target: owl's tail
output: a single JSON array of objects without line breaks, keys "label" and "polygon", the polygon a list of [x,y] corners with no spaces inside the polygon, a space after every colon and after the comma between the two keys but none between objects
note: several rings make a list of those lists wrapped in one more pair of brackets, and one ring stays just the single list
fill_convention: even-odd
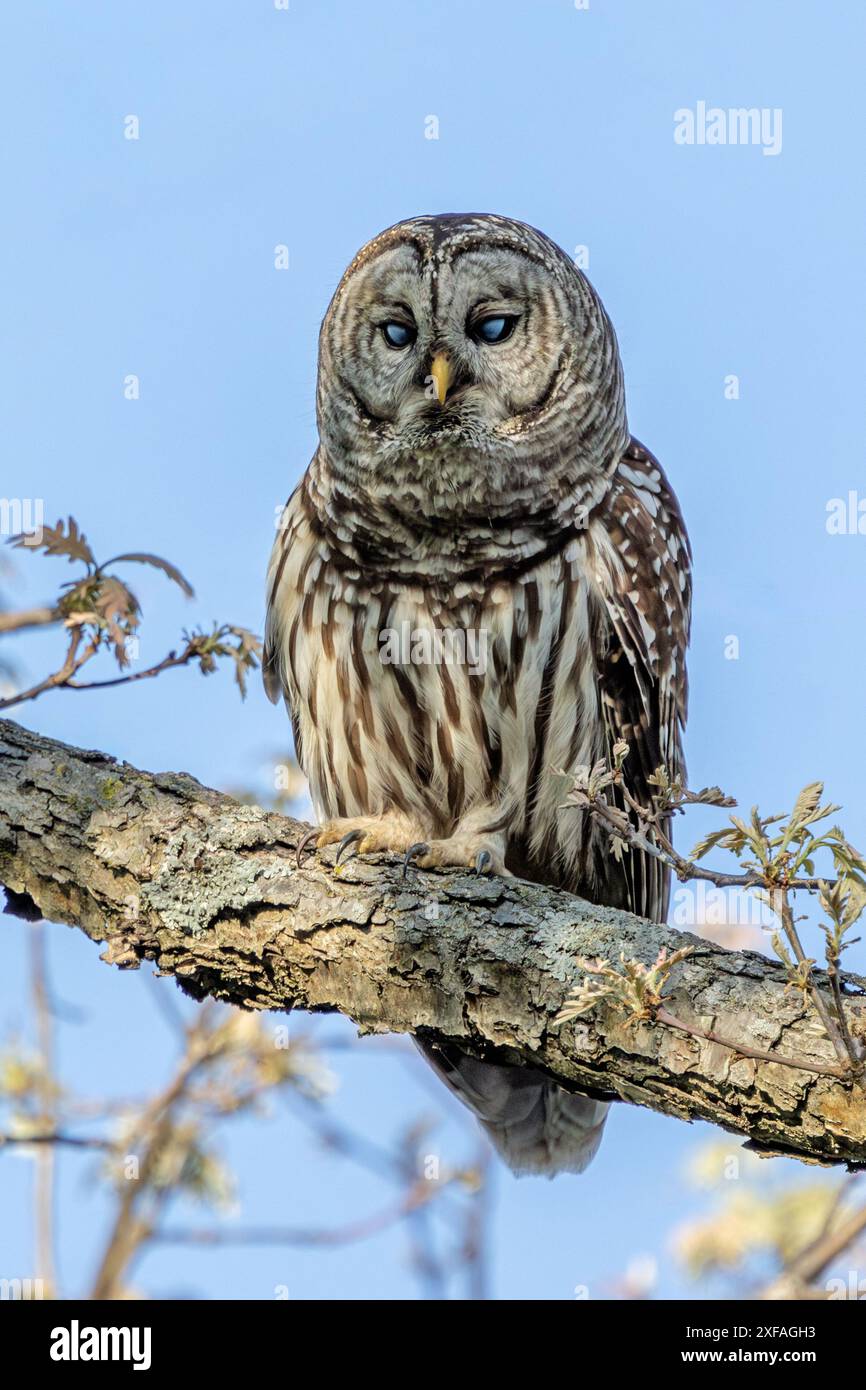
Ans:
[{"label": "owl's tail", "polygon": [[457,1048],[441,1046],[415,1038],[417,1047],[455,1095],[471,1109],[503,1159],[516,1175],[543,1174],[551,1177],[560,1172],[580,1173],[588,1166],[599,1147],[609,1104],[573,1094],[530,1069],[479,1060]]}]

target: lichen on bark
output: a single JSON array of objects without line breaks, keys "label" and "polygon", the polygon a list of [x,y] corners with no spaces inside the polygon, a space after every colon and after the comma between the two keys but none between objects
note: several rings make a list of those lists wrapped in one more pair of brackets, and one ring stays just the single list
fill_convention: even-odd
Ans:
[{"label": "lichen on bark", "polygon": [[[621,953],[650,964],[662,949],[694,948],[672,974],[665,1006],[688,1026],[736,1039],[746,1050],[769,1050],[830,1068],[835,1054],[814,1013],[785,983],[784,967],[755,953],[725,950],[711,942],[534,884],[441,872],[414,872],[404,881],[399,865],[380,856],[335,867],[333,850],[309,857],[299,870],[293,854],[306,826],[205,788],[183,773],[148,774],[100,753],[66,746],[0,720],[0,879],[20,907],[28,898],[48,920],[69,923],[104,945],[103,959],[126,968],[148,959],[192,993],[255,1009],[339,1011],[367,1031],[416,1032],[543,1070],[567,1087],[638,1104],[687,1120],[704,1119],[740,1134],[764,1151],[790,1153],[811,1162],[866,1163],[866,1098],[862,1089],[826,1075],[747,1057],[714,1041],[606,1007],[559,1026],[553,1021],[580,975],[579,957],[618,961]],[[854,996],[846,1002],[852,1026],[863,1027],[865,1002]]]}]

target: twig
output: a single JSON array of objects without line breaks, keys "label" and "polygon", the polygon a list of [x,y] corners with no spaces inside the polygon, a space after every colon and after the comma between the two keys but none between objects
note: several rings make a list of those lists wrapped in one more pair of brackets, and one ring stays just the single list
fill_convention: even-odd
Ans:
[{"label": "twig", "polygon": [[[171,1134],[173,1108],[182,1097],[191,1079],[207,1058],[207,1045],[203,1030],[208,1010],[204,1009],[189,1036],[187,1049],[170,1084],[151,1101],[142,1114],[137,1125],[137,1142],[143,1151],[137,1180],[126,1183],[105,1249],[92,1286],[91,1298],[98,1301],[116,1297],[122,1276],[144,1241],[153,1234],[154,1213],[146,1220],[137,1219],[137,1206],[150,1193],[150,1181],[161,1153]],[[157,1211],[169,1196],[170,1188],[163,1188],[155,1197],[154,1205]]]},{"label": "twig", "polygon": [[76,630],[73,634],[66,660],[59,671],[39,682],[27,690],[0,700],[0,711],[18,704],[35,699],[49,690],[59,688],[78,690],[104,689],[153,678],[170,669],[187,664],[197,656],[193,643],[189,643],[180,654],[171,652],[160,662],[144,670],[100,681],[80,682],[74,679],[75,675],[97,651],[96,646],[91,641],[83,657],[75,660],[75,652],[81,640],[80,632]]},{"label": "twig", "polygon": [[41,1145],[112,1151],[116,1146],[109,1140],[96,1137],[77,1136],[58,1131],[29,1135],[20,1135],[0,1134],[0,1150],[8,1146],[26,1147],[32,1145]]},{"label": "twig", "polygon": [[810,1294],[806,1286],[811,1283],[866,1230],[866,1205],[853,1212],[833,1229],[826,1232],[810,1244],[794,1258],[780,1275],[758,1296],[763,1300],[790,1299],[801,1299]]},{"label": "twig", "polygon": [[0,710],[4,710],[29,700],[34,700],[47,691],[68,685],[71,679],[93,655],[96,649],[91,640],[82,656],[77,656],[82,639],[82,631],[77,628],[71,631],[69,644],[63,664],[58,670],[26,690],[0,700]]},{"label": "twig", "polygon": [[793,890],[818,891],[826,886],[831,887],[837,882],[834,878],[804,877],[786,878],[778,883],[768,884],[764,876],[756,872],[728,873],[712,870],[686,858],[677,852],[661,827],[644,808],[627,796],[633,807],[647,817],[662,846],[655,844],[625,815],[599,798],[589,803],[586,808],[606,825],[611,832],[629,844],[663,863],[683,882],[693,880],[709,882],[720,888],[729,887],[746,889],[763,888],[772,892],[781,887]]},{"label": "twig", "polygon": [[723,1046],[744,1057],[808,1071],[817,1074],[842,1079],[849,1075],[848,1069],[824,1066],[798,1059],[776,1052],[750,1048],[714,1032],[684,1022],[672,1014],[665,1007],[658,1007],[655,1017],[657,1021],[695,1037]]},{"label": "twig", "polygon": [[[845,1014],[838,965],[839,945],[829,945],[826,952],[832,999],[828,1005],[812,976],[813,960],[807,957],[798,933],[789,894],[799,888],[831,897],[844,880],[797,877],[788,872],[792,855],[796,863],[807,862],[819,842],[814,836],[804,851],[807,827],[839,807],[819,805],[823,784],[813,782],[803,790],[788,821],[775,840],[766,836],[768,826],[784,818],[779,816],[761,820],[755,809],[751,828],[733,819],[734,832],[742,838],[731,846],[737,854],[742,843],[752,845],[760,866],[741,874],[726,874],[707,869],[677,853],[668,834],[669,819],[688,804],[705,801],[715,805],[735,805],[715,787],[694,796],[671,782],[664,768],[658,769],[653,780],[663,791],[650,808],[641,805],[629,790],[621,769],[628,746],[618,745],[612,765],[601,762],[592,769],[577,770],[572,804],[586,807],[615,839],[659,860],[682,881],[699,880],[712,882],[716,887],[762,888],[781,923],[781,930],[793,952],[799,969],[795,968],[777,933],[772,940],[775,950],[787,965],[790,983],[808,995],[839,1060],[844,1078],[862,1081],[866,1068],[862,1049],[854,1042]],[[864,871],[864,863],[836,828],[829,837],[837,863]],[[617,787],[628,810],[609,804],[603,792],[608,784]],[[845,897],[832,911],[844,911]],[[799,841],[796,853],[790,848],[792,839]],[[855,877],[851,881],[855,888],[864,881]]]},{"label": "twig", "polygon": [[[30,929],[31,988],[37,1029],[42,1109],[40,1117],[47,1126],[54,1128],[54,1037],[46,970],[46,947],[43,923],[34,923]],[[36,1269],[46,1288],[52,1291],[57,1290],[54,1248],[55,1185],[55,1159],[53,1146],[46,1146],[37,1152],[35,1193]]]},{"label": "twig", "polygon": [[151,1238],[155,1243],[211,1246],[250,1245],[340,1246],[365,1240],[398,1223],[432,1201],[445,1187],[419,1180],[402,1199],[369,1216],[336,1228],[273,1227],[251,1228],[197,1228],[165,1227],[152,1233]]},{"label": "twig", "polygon": [[60,615],[56,608],[45,606],[16,612],[0,612],[0,635],[6,634],[28,628],[52,624],[60,621]]},{"label": "twig", "polygon": [[807,958],[799,938],[791,907],[787,889],[779,889],[774,895],[774,902],[777,908],[785,935],[799,964],[808,969],[808,993],[835,1050],[843,1068],[854,1074],[862,1069],[855,1054],[847,1048],[838,1026],[819,989],[811,980],[811,961]]},{"label": "twig", "polygon": [[112,678],[89,682],[78,682],[71,680],[65,683],[67,689],[78,690],[106,689],[153,678],[170,669],[189,664],[198,654],[191,643],[179,654],[171,652],[160,662],[144,670]]},{"label": "twig", "polygon": [[493,1163],[491,1150],[486,1146],[478,1155],[476,1162],[479,1174],[479,1187],[467,1211],[462,1255],[467,1274],[467,1295],[473,1301],[487,1301],[490,1296],[490,1274],[488,1260],[490,1243],[488,1230],[492,1210],[491,1197]]}]

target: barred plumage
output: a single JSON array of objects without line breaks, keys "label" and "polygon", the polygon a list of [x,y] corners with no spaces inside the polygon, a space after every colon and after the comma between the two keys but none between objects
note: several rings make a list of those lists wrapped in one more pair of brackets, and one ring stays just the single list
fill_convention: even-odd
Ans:
[{"label": "barred plumage", "polygon": [[[337,839],[354,823],[365,832],[358,849],[430,847],[419,863],[472,864],[481,851],[494,871],[515,873],[660,919],[666,912],[668,885],[659,861],[633,852],[617,863],[601,833],[577,811],[562,812],[560,770],[594,762],[622,737],[631,745],[626,770],[634,797],[646,802],[657,764],[681,768],[680,731],[685,719],[690,554],[680,513],[659,465],[628,433],[616,337],[596,294],[563,253],[538,231],[500,217],[468,216],[412,219],[380,235],[357,256],[339,285],[322,327],[318,389],[319,449],[284,514],[269,573],[265,679],[272,697],[284,692],[317,814],[327,825],[319,842]],[[598,1146],[605,1106],[561,1091],[533,1073],[426,1047],[430,1061],[480,1118],[515,1171],[580,1170]],[[472,337],[479,313],[513,324],[507,337],[493,347]],[[381,336],[391,314],[416,335],[397,353]],[[449,394],[441,405],[430,390],[431,363],[446,359]],[[464,660],[440,659],[448,639]]]}]

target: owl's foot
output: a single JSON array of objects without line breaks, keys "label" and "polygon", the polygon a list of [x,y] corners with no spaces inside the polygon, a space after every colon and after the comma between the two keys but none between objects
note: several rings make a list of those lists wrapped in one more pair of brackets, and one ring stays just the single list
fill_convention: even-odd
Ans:
[{"label": "owl's foot", "polygon": [[338,844],[335,866],[339,864],[344,855],[354,846],[357,854],[378,852],[404,854],[418,839],[419,827],[398,813],[388,813],[384,815],[334,819],[307,833],[297,846],[296,861],[300,869],[304,851],[313,843],[317,850],[331,844]]},{"label": "owl's foot", "polygon": [[512,877],[504,862],[504,843],[501,835],[481,832],[459,832],[449,838],[417,843],[409,847],[404,860],[404,876],[409,865],[419,868],[449,867],[474,869],[477,875],[488,873]]}]

